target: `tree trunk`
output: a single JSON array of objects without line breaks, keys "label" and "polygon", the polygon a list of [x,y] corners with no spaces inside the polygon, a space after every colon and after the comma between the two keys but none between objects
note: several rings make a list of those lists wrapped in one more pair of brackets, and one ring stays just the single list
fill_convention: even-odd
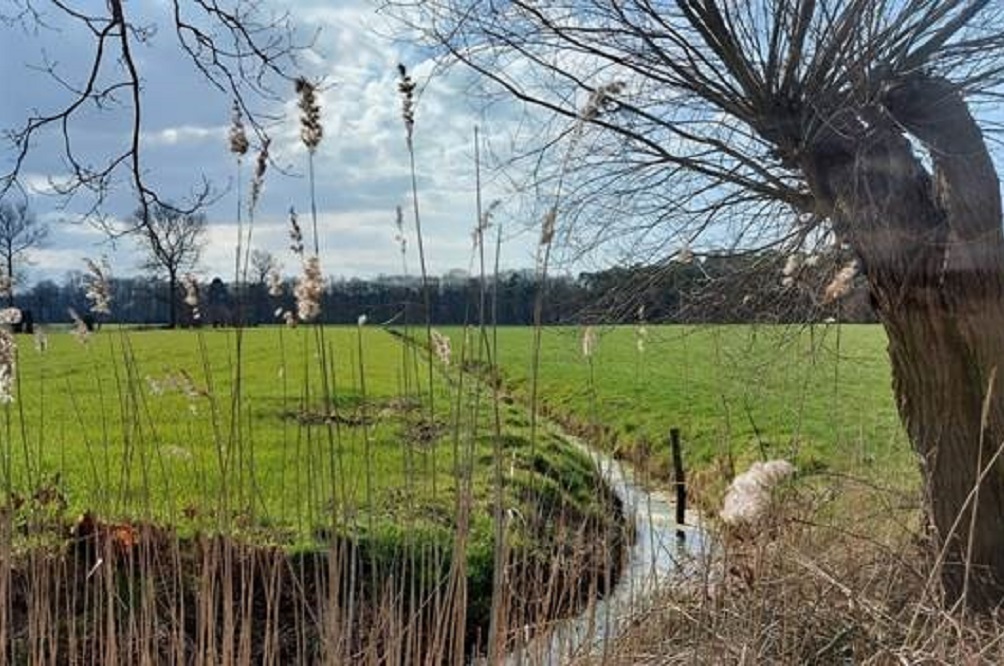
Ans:
[{"label": "tree trunk", "polygon": [[178,295],[177,290],[177,274],[173,271],[169,271],[169,292],[168,299],[169,317],[168,328],[175,329],[177,325]]},{"label": "tree trunk", "polygon": [[[958,92],[940,79],[918,78],[887,87],[883,99],[885,116],[866,123],[854,120],[816,140],[803,166],[811,188],[835,222],[836,232],[858,252],[872,298],[888,337],[895,396],[907,433],[921,460],[928,510],[942,556],[941,577],[948,604],[961,600],[975,608],[992,608],[1004,602],[1004,387],[1004,249],[999,182],[981,133]],[[930,173],[902,133],[904,129],[924,146],[930,156]]]},{"label": "tree trunk", "polygon": [[14,295],[14,287],[15,289],[13,270],[13,255],[9,250],[6,255],[6,265],[7,275],[9,282],[9,289],[7,293],[7,307],[13,307],[15,302]]}]

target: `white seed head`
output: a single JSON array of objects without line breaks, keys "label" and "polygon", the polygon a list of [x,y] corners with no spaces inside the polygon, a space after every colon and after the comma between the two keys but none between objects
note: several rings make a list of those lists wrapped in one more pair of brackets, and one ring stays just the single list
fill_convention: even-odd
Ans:
[{"label": "white seed head", "polygon": [[16,360],[17,354],[16,343],[11,332],[4,328],[0,330],[0,404],[11,404],[14,400],[14,392],[16,381]]},{"label": "white seed head", "polygon": [[731,483],[724,499],[720,517],[726,524],[736,527],[743,526],[754,527],[762,521],[770,508],[773,489],[782,481],[794,474],[796,468],[785,460],[773,460],[765,462],[756,462],[745,472],[737,476]]},{"label": "white seed head", "polygon": [[301,77],[295,80],[295,89],[298,96],[298,106],[300,110],[301,139],[310,153],[314,153],[323,136],[323,128],[320,118],[320,109],[317,99],[316,85],[305,78]]},{"label": "white seed head", "polygon": [[546,213],[542,222],[541,233],[539,244],[543,246],[549,245],[553,240],[555,232],[557,211],[556,207],[552,206]]},{"label": "white seed head", "polygon": [[317,318],[321,312],[321,300],[323,293],[323,279],[318,257],[312,254],[303,263],[303,271],[297,280],[294,290],[297,306],[297,315],[300,321],[311,321]]},{"label": "white seed head", "polygon": [[840,299],[849,294],[852,288],[854,279],[858,273],[859,267],[857,260],[852,260],[842,268],[834,277],[825,290],[823,299],[824,303],[830,303]]},{"label": "white seed head", "polygon": [[586,104],[580,112],[580,118],[583,120],[594,120],[604,113],[612,110],[616,108],[616,102],[615,97],[623,92],[627,85],[622,81],[613,81],[599,86],[591,92]]},{"label": "white seed head", "polygon": [[255,170],[252,178],[250,195],[248,205],[249,212],[253,214],[260,198],[264,182],[264,176],[267,168],[269,157],[269,149],[271,140],[268,136],[264,136],[256,160]]},{"label": "white seed head", "polygon": [[231,125],[228,135],[229,147],[230,152],[236,155],[240,159],[247,152],[249,145],[244,126],[240,106],[236,100],[232,104]]},{"label": "white seed head", "polygon": [[196,276],[192,273],[186,273],[182,279],[183,286],[185,290],[185,295],[184,302],[191,308],[197,308],[199,304],[198,289],[198,282]]},{"label": "white seed head", "polygon": [[0,325],[14,325],[19,324],[22,320],[22,314],[21,310],[15,307],[9,307],[7,308],[0,309]]},{"label": "white seed head", "polygon": [[90,311],[97,315],[102,314],[106,315],[110,314],[111,293],[109,276],[111,270],[104,258],[100,264],[86,257],[85,261],[87,270],[84,276],[85,286],[85,296],[90,305]]},{"label": "white seed head", "polygon": [[584,329],[581,344],[582,356],[587,359],[592,357],[595,351],[597,343],[597,338],[595,330],[592,326],[588,326]]},{"label": "white seed head", "polygon": [[787,257],[786,262],[782,270],[782,275],[785,277],[792,277],[798,271],[801,266],[802,262],[801,256],[797,254],[792,254]]}]

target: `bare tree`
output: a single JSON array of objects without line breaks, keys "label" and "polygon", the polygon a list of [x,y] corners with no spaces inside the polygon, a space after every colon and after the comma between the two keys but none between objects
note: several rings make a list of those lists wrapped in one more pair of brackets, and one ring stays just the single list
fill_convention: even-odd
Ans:
[{"label": "bare tree", "polygon": [[47,237],[48,227],[37,218],[25,201],[15,204],[0,201],[0,256],[5,272],[5,277],[10,280],[10,286],[7,292],[7,306],[13,306],[14,300],[15,271],[22,264],[28,261],[28,254],[31,249],[37,247]]},{"label": "bare tree", "polygon": [[765,0],[754,2],[715,0],[576,0],[567,2],[432,0],[398,10],[446,55],[467,64],[497,91],[566,126],[569,141],[555,147],[556,176],[549,186],[573,226],[568,236],[588,244],[615,238],[665,255],[728,238],[735,248],[775,246],[793,250],[827,235],[853,252],[887,336],[900,417],[923,465],[929,514],[946,556],[941,573],[949,604],[961,599],[976,608],[992,608],[1004,601],[1004,372],[1004,247],[1000,186],[985,131],[993,126],[981,103],[1001,95],[1004,78],[1004,6],[989,0]]},{"label": "bare tree", "polygon": [[179,292],[179,280],[185,272],[193,269],[199,260],[204,246],[207,221],[204,214],[185,212],[166,204],[156,204],[145,211],[141,209],[136,212],[135,217],[147,216],[138,226],[137,241],[146,253],[145,268],[155,275],[165,277],[168,286],[169,328],[175,328],[178,322]]},{"label": "bare tree", "polygon": [[251,257],[250,256],[254,280],[256,285],[265,285],[269,274],[280,269],[280,265],[274,254],[267,250],[259,249],[252,250]]}]

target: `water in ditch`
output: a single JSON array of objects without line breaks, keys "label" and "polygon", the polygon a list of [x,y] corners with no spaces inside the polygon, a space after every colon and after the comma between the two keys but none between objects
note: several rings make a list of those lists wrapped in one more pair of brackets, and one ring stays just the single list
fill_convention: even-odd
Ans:
[{"label": "water in ditch", "polygon": [[557,622],[547,631],[539,632],[525,643],[516,645],[506,657],[506,663],[515,666],[562,664],[576,657],[591,654],[602,657],[619,634],[652,600],[654,593],[665,585],[679,584],[705,555],[708,545],[699,526],[697,516],[688,513],[684,526],[677,526],[675,519],[675,505],[667,492],[642,486],[629,467],[579,441],[572,441],[593,458],[606,481],[622,501],[626,519],[635,521],[636,541],[630,550],[625,568],[612,593],[597,601],[580,615]]}]

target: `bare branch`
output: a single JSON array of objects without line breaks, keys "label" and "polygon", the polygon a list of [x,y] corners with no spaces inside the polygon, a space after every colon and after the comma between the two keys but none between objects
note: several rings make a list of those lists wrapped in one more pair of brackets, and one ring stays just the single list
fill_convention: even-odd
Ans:
[{"label": "bare branch", "polygon": [[[55,134],[61,143],[62,159],[69,173],[66,178],[53,179],[53,190],[66,201],[85,194],[89,201],[84,215],[100,221],[101,211],[113,186],[126,176],[142,209],[178,198],[162,196],[144,161],[143,74],[133,53],[135,44],[152,42],[157,32],[154,25],[138,23],[129,13],[138,10],[120,0],[108,0],[101,12],[96,8],[83,9],[62,0],[51,0],[48,12],[40,11],[30,0],[17,0],[2,14],[7,27],[38,30],[57,24],[62,31],[82,31],[92,38],[93,49],[83,78],[69,77],[43,53],[38,71],[48,76],[66,95],[66,102],[49,111],[31,113],[20,126],[4,129],[2,137],[11,148],[10,166],[0,176],[0,198],[19,184],[28,155],[43,137]],[[234,0],[228,4],[205,0],[171,1],[164,16],[173,27],[180,48],[196,70],[230,100],[235,100],[255,132],[262,136],[262,123],[272,117],[256,109],[258,100],[270,103],[278,98],[270,89],[274,79],[284,84],[293,79],[297,53],[308,45],[298,42],[288,15],[266,11],[263,3],[250,0]],[[121,145],[112,144],[103,154],[82,155],[75,144],[74,125],[86,112],[95,109],[127,114],[129,132]],[[204,177],[185,203],[171,205],[184,214],[199,210],[213,199],[213,187]]]}]

